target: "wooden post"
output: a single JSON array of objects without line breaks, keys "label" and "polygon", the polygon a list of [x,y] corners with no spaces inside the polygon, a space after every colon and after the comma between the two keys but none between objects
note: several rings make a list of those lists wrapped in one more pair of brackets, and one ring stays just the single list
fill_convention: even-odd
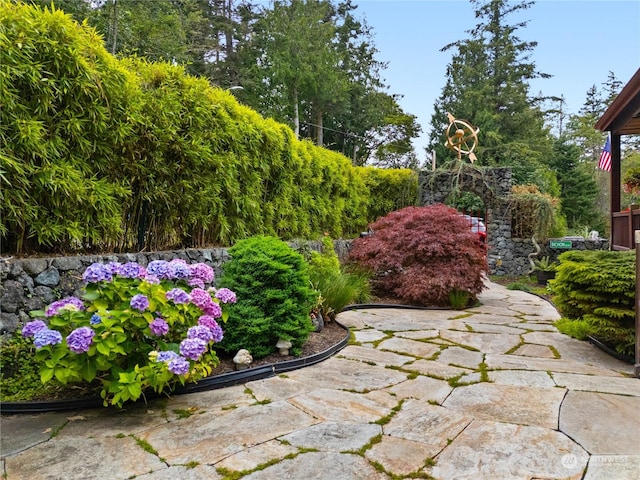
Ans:
[{"label": "wooden post", "polygon": [[634,372],[636,377],[640,378],[640,230],[635,230],[636,269],[635,303],[635,357]]}]

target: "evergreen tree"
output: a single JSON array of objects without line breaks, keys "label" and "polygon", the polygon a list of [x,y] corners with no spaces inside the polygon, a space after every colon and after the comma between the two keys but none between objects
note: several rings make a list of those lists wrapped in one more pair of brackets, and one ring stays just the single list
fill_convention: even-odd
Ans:
[{"label": "evergreen tree", "polygon": [[507,17],[531,6],[534,2],[524,1],[512,4],[505,0],[470,0],[475,7],[475,14],[482,22],[468,32],[471,38],[452,43],[444,47],[442,51],[454,50],[453,56],[446,73],[447,81],[437,102],[431,122],[432,130],[429,148],[436,150],[439,165],[450,163],[456,155],[446,149],[444,133],[448,125],[446,113],[450,112],[457,118],[465,119],[480,128],[479,146],[476,152],[479,165],[511,166],[517,183],[536,183],[543,191],[553,194],[556,183],[552,175],[544,166],[552,151],[550,135],[544,125],[544,115],[529,97],[529,80],[549,76],[538,72],[528,56],[538,43],[524,41],[514,34],[517,30],[526,26],[527,22],[522,22],[511,25],[506,22]]},{"label": "evergreen tree", "polygon": [[554,141],[554,156],[549,166],[555,171],[561,186],[561,210],[567,221],[567,225],[569,229],[579,230],[585,227],[603,232],[605,231],[606,220],[598,209],[595,201],[598,194],[597,185],[592,172],[588,165],[580,161],[581,155],[581,148],[561,138]]}]

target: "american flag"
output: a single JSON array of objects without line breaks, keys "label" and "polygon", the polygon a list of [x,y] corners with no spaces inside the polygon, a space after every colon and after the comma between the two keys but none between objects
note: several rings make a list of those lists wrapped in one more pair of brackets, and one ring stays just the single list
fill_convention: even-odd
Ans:
[{"label": "american flag", "polygon": [[598,165],[598,168],[605,171],[611,171],[611,148],[610,135],[608,135],[606,142],[601,153]]}]

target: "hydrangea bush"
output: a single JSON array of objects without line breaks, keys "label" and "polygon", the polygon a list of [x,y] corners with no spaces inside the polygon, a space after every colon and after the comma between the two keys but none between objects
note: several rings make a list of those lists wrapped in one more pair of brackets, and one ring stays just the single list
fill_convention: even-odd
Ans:
[{"label": "hydrangea bush", "polygon": [[188,265],[183,260],[161,261],[151,261],[146,268],[134,262],[126,263],[91,264],[82,277],[86,283],[80,298],[72,296],[54,302],[43,311],[30,312],[37,319],[23,325],[22,336],[33,340],[40,367],[41,380],[46,383],[54,378],[63,383],[100,381],[102,385],[101,394],[105,406],[111,404],[120,407],[127,401],[136,401],[149,388],[158,393],[171,390],[179,383],[194,382],[210,374],[219,361],[213,347],[223,339],[223,331],[219,323],[227,320],[226,305],[237,302],[235,293],[227,288],[216,289],[212,286],[214,279],[214,269],[203,263]]}]

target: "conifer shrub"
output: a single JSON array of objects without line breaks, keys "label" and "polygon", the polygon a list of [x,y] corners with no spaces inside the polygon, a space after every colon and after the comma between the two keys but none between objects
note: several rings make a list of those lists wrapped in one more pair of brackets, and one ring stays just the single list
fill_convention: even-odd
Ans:
[{"label": "conifer shrub", "polygon": [[554,295],[554,302],[564,317],[585,322],[589,325],[592,336],[613,347],[621,354],[633,355],[635,340],[634,332],[635,266],[635,252],[593,251],[568,251],[557,257],[560,263],[556,270],[556,277],[548,283]]},{"label": "conifer shrub", "polygon": [[301,348],[314,328],[309,314],[317,298],[310,281],[307,264],[301,254],[295,251],[283,241],[271,236],[255,236],[238,242],[227,251],[231,257],[223,266],[224,271],[220,279],[220,285],[231,289],[236,293],[238,300],[229,310],[229,319],[225,325],[224,338],[216,347],[229,353],[234,353],[243,348],[248,350],[255,359],[263,357],[276,351],[276,344],[280,338],[292,342],[290,353],[295,356],[300,354]]},{"label": "conifer shrub", "polygon": [[383,295],[393,295],[408,303],[418,305],[448,305],[450,292],[467,292],[471,301],[483,290],[483,274],[487,271],[486,246],[470,228],[467,220],[454,209],[441,204],[419,207],[408,207],[392,212],[371,225],[372,235],[354,240],[348,259],[372,271],[374,292]]}]

